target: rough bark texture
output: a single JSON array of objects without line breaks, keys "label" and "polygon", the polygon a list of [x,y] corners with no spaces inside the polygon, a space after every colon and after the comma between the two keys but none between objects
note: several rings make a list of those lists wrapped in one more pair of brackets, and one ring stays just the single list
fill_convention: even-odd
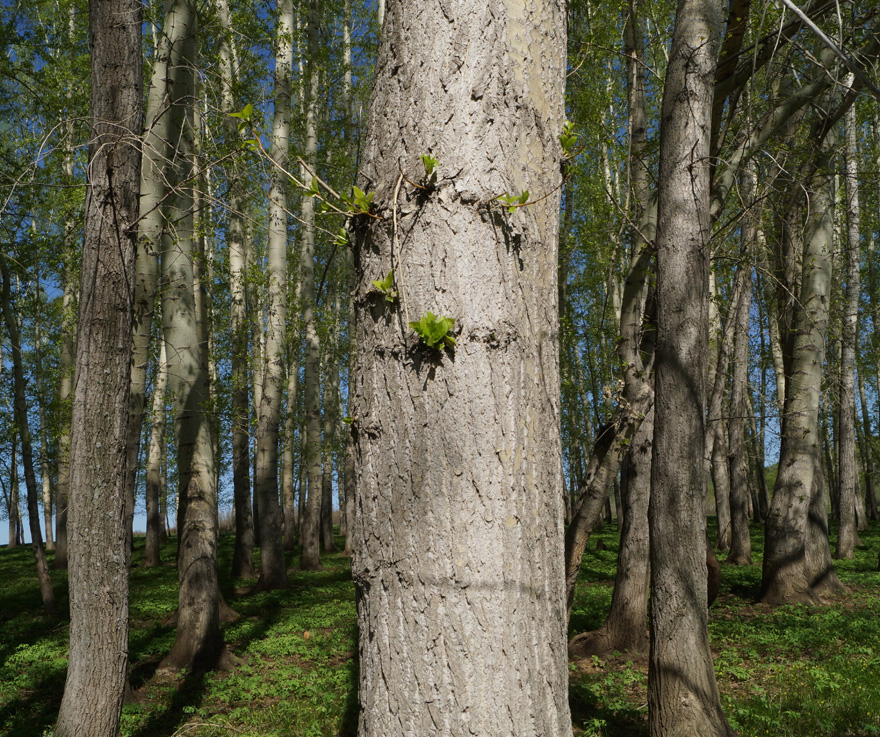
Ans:
[{"label": "rough bark texture", "polygon": [[[54,615],[56,611],[56,601],[49,572],[48,563],[42,539],[38,506],[38,492],[33,460],[32,438],[28,418],[25,380],[22,361],[21,342],[18,324],[11,301],[11,276],[5,254],[0,254],[0,267],[2,274],[2,309],[12,353],[14,395],[13,412],[14,421],[21,441],[21,458],[24,469],[27,498],[27,507],[33,554],[43,605],[47,614]],[[17,493],[15,499],[15,507],[18,508]]]},{"label": "rough bark texture", "polygon": [[163,524],[160,514],[160,501],[162,486],[162,449],[166,441],[165,432],[165,420],[167,377],[167,366],[165,342],[160,340],[160,352],[153,392],[149,449],[145,473],[145,489],[147,521],[146,526],[145,551],[143,565],[148,568],[161,565],[160,550],[161,535]]},{"label": "rough bark texture", "polygon": [[811,205],[812,219],[805,234],[800,295],[801,310],[794,311],[786,349],[788,359],[780,457],[774,493],[765,527],[765,547],[762,576],[762,600],[771,604],[815,602],[818,596],[813,587],[837,578],[829,559],[824,561],[815,539],[827,531],[825,504],[817,474],[821,474],[819,423],[819,401],[823,371],[831,275],[831,245],[833,234],[834,178],[828,167],[836,137],[832,129],[822,143],[818,170],[812,179]]},{"label": "rough bark texture", "polygon": [[118,732],[122,703],[127,681],[129,573],[127,459],[134,267],[136,246],[140,173],[139,139],[142,110],[141,26],[142,4],[136,0],[90,0],[91,103],[91,130],[78,329],[70,464],[72,493],[69,509],[70,652],[66,683],[55,734],[61,737],[115,737]]},{"label": "rough bark texture", "polygon": [[179,118],[173,125],[182,132],[173,164],[171,181],[174,191],[167,218],[175,223],[174,239],[162,257],[162,276],[167,286],[163,294],[162,312],[168,362],[169,390],[172,394],[178,462],[178,508],[177,513],[179,601],[175,644],[161,666],[171,669],[185,668],[200,670],[213,667],[224,654],[219,626],[220,594],[217,567],[217,507],[212,436],[206,404],[208,400],[207,346],[200,341],[198,317],[194,298],[192,198],[192,112],[191,108],[194,92],[193,63],[195,52],[196,15],[194,0],[175,0],[182,36],[172,55],[172,79],[175,98],[169,115]]},{"label": "rough bark texture", "polygon": [[[357,589],[360,642],[360,736],[409,734],[571,735],[568,701],[563,582],[557,290],[557,245],[565,48],[565,6],[555,0],[528,3],[462,0],[433,5],[411,0],[389,3],[382,33],[363,169],[377,219],[356,217],[357,318],[354,420],[357,484],[353,573]],[[455,349],[428,349],[408,326],[430,312],[455,319]],[[401,168],[412,182],[425,177],[418,155],[430,151],[441,164],[436,188],[423,191],[402,183]],[[501,194],[528,191],[539,201],[510,213],[493,201]],[[370,284],[393,268],[400,297],[391,305]]]},{"label": "rough bark texture", "polygon": [[706,476],[702,450],[705,440],[704,416],[708,351],[708,243],[710,234],[709,193],[709,152],[717,37],[721,19],[721,0],[679,0],[663,96],[661,124],[657,245],[657,335],[655,389],[655,425],[650,506],[651,624],[651,654],[649,668],[649,719],[651,736],[702,737],[733,734],[722,713],[707,634],[706,546],[704,511]]},{"label": "rough bark texture", "polygon": [[835,554],[837,558],[853,559],[855,546],[860,544],[856,522],[856,504],[859,493],[859,472],[856,448],[855,425],[855,364],[860,285],[860,217],[858,175],[857,126],[855,106],[851,106],[845,118],[845,140],[844,169],[847,230],[846,234],[845,291],[840,370],[841,375],[839,401],[840,410],[839,431],[839,528]]},{"label": "rough bark texture", "polygon": [[269,201],[268,265],[269,273],[266,310],[267,320],[264,373],[255,439],[256,451],[256,469],[254,483],[254,493],[259,512],[259,534],[261,553],[259,588],[265,590],[284,588],[288,582],[283,549],[283,535],[278,483],[279,459],[279,432],[284,385],[287,285],[287,215],[286,174],[290,133],[291,76],[293,60],[293,0],[279,0],[276,46],[273,131],[270,155],[275,163],[271,171]]},{"label": "rough bark texture", "polygon": [[[321,529],[322,549],[326,552],[333,553],[337,552],[334,536],[332,513],[333,471],[333,461],[335,442],[335,428],[339,421],[338,417],[339,413],[338,405],[339,387],[338,365],[333,355],[336,350],[332,336],[325,342],[328,355],[325,360],[324,398],[323,447]],[[332,300],[332,292],[328,297],[328,301]]]},{"label": "rough bark texture", "polygon": [[[304,399],[306,422],[303,444],[303,459],[307,475],[307,499],[302,522],[301,536],[303,547],[301,566],[303,570],[317,570],[320,566],[320,521],[322,490],[320,402],[320,341],[317,329],[315,305],[315,221],[314,198],[304,197],[302,202],[301,289],[302,316],[305,332]],[[313,65],[309,65],[309,72],[306,107],[306,128],[305,159],[314,172],[317,153],[317,110],[319,91],[319,80]],[[309,58],[317,58],[319,40],[320,0],[309,0],[306,32]],[[308,181],[308,173],[303,170],[303,180]],[[306,492],[306,487],[302,487],[301,494]]]}]

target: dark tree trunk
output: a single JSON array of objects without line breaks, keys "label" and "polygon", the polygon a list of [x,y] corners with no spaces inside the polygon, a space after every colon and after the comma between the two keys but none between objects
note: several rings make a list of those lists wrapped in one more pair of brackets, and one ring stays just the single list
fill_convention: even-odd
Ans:
[{"label": "dark tree trunk", "polygon": [[[406,734],[570,735],[564,614],[557,285],[557,247],[565,50],[565,3],[549,0],[523,4],[453,0],[442,5],[410,1],[389,3],[381,37],[363,169],[376,217],[356,217],[357,321],[353,424],[357,481],[353,575],[357,586],[360,665],[360,737]],[[406,323],[421,320],[428,313],[454,318],[455,347],[428,348]],[[410,181],[426,180],[419,153],[431,153],[441,163],[436,187],[421,190],[404,183],[400,167]],[[370,284],[393,269],[399,298],[391,305]],[[535,202],[510,212],[494,201],[501,194],[530,191]]]},{"label": "dark tree trunk", "polygon": [[36,478],[33,462],[33,450],[28,417],[27,402],[21,350],[21,340],[18,325],[11,301],[11,276],[5,254],[0,253],[0,267],[2,274],[2,308],[11,347],[13,369],[14,399],[13,414],[21,444],[21,458],[24,469],[27,500],[27,507],[34,559],[43,605],[47,614],[52,615],[56,614],[56,600],[50,577],[47,559],[42,539],[38,506],[38,494]]},{"label": "dark tree trunk", "polygon": [[651,653],[649,667],[649,718],[652,737],[733,735],[722,712],[709,646],[707,627],[706,546],[704,508],[706,477],[703,450],[705,441],[704,413],[708,351],[708,258],[710,229],[709,150],[717,41],[721,20],[720,0],[679,0],[663,96],[660,142],[659,196],[657,238],[657,335],[655,381],[655,426],[649,513],[651,584]]},{"label": "dark tree trunk", "polygon": [[162,448],[165,442],[165,426],[167,369],[165,341],[161,341],[160,352],[158,359],[156,377],[154,382],[151,418],[150,441],[145,476],[145,489],[147,522],[146,527],[145,550],[143,565],[147,567],[161,566],[160,547],[163,524],[160,514],[160,501],[162,489]]},{"label": "dark tree trunk", "polygon": [[132,340],[133,289],[140,183],[139,141],[142,106],[141,3],[136,0],[90,0],[91,101],[92,138],[89,151],[88,182],[71,432],[69,530],[70,648],[67,678],[55,734],[61,737],[115,737],[118,733],[122,703],[127,681],[129,610],[130,519],[126,473]]}]

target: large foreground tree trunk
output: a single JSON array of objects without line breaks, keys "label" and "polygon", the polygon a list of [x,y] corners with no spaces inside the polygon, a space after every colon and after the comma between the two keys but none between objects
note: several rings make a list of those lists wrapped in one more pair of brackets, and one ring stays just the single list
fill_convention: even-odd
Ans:
[{"label": "large foreground tree trunk", "polygon": [[655,425],[649,512],[651,584],[651,652],[649,668],[649,716],[651,737],[705,737],[733,735],[722,712],[707,633],[706,544],[704,506],[706,479],[702,450],[705,442],[704,415],[708,350],[708,257],[710,230],[709,199],[709,152],[717,37],[721,20],[721,0],[679,0],[663,96],[661,125],[657,246],[657,336],[655,382]]},{"label": "large foreground tree trunk", "polygon": [[91,101],[92,135],[90,149],[76,357],[70,465],[72,494],[69,507],[70,651],[66,684],[55,734],[61,737],[116,737],[127,679],[129,620],[129,536],[127,461],[134,266],[136,248],[140,170],[139,138],[142,106],[141,31],[142,4],[137,0],[90,0]]},{"label": "large foreground tree trunk", "polygon": [[[364,185],[374,193],[374,217],[356,216],[357,321],[353,424],[357,481],[353,573],[357,589],[360,644],[361,737],[411,734],[570,735],[564,619],[557,295],[557,246],[565,52],[565,3],[553,0],[521,4],[456,0],[441,5],[405,0],[388,4],[381,40],[364,162]],[[455,348],[429,348],[408,326],[428,313],[455,318]],[[432,153],[441,166],[436,186],[418,190],[402,180],[427,180],[420,153]],[[393,270],[400,299],[391,304],[369,284]],[[501,194],[527,191],[535,203],[509,211],[493,201]]]}]

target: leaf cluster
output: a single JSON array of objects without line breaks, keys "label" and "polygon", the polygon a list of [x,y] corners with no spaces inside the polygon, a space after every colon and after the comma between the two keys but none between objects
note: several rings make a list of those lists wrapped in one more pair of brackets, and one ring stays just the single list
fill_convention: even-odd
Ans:
[{"label": "leaf cluster", "polygon": [[445,347],[454,348],[457,344],[455,339],[450,333],[455,322],[453,318],[437,316],[429,311],[417,322],[409,322],[409,326],[419,335],[422,341],[427,347],[438,351]]}]

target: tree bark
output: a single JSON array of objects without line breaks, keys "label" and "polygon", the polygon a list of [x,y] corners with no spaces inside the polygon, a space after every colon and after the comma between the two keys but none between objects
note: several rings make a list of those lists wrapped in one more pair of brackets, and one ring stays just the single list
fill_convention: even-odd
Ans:
[{"label": "tree bark", "polygon": [[701,737],[733,734],[722,712],[707,633],[706,542],[704,508],[706,477],[703,453],[694,453],[705,446],[704,414],[708,351],[708,263],[710,230],[709,151],[717,40],[721,22],[721,3],[716,0],[679,0],[664,89],[661,118],[657,254],[657,336],[655,382],[655,425],[649,514],[651,582],[651,653],[649,667],[649,723],[652,737],[674,735]]},{"label": "tree bark", "polygon": [[799,299],[803,309],[794,312],[787,353],[790,357],[786,378],[786,392],[782,424],[782,438],[777,477],[769,514],[765,524],[765,550],[763,562],[761,599],[767,603],[776,604],[818,601],[818,589],[825,584],[834,586],[836,579],[832,563],[817,551],[817,540],[827,528],[827,516],[819,478],[821,459],[821,444],[819,432],[819,398],[823,371],[831,273],[831,247],[833,225],[834,179],[830,167],[836,136],[832,127],[821,143],[817,172],[812,176],[811,210],[813,214],[806,233]]},{"label": "tree bark", "polygon": [[860,285],[860,213],[859,200],[857,130],[856,111],[854,105],[849,108],[845,118],[844,174],[845,183],[847,232],[846,237],[845,289],[840,372],[841,377],[839,400],[840,411],[838,472],[839,514],[838,536],[835,554],[837,558],[853,559],[855,546],[860,544],[856,521],[856,505],[860,490],[855,431],[855,365]]},{"label": "tree bark", "polygon": [[871,424],[864,384],[863,372],[859,370],[858,375],[858,386],[863,424],[862,445],[864,456],[865,480],[865,504],[867,517],[875,522],[878,518],[878,512],[874,476],[874,457],[873,457]]},{"label": "tree bark", "polygon": [[167,385],[167,363],[165,342],[160,340],[160,350],[153,392],[151,419],[150,442],[145,474],[146,513],[147,517],[145,546],[144,567],[153,567],[161,565],[160,550],[161,535],[163,523],[160,514],[160,501],[162,486],[161,470],[162,458],[162,447],[166,441],[165,434],[166,391]]},{"label": "tree bark", "polygon": [[[315,299],[315,222],[314,201],[312,197],[304,197],[302,203],[301,283],[302,317],[305,331],[304,403],[306,422],[303,443],[303,460],[307,475],[307,500],[303,517],[301,533],[303,548],[300,567],[304,570],[316,570],[320,568],[320,526],[322,490],[320,392],[320,340],[318,335]],[[315,172],[317,153],[317,110],[319,94],[319,78],[313,64],[309,64],[306,98],[306,122],[305,159],[311,169]],[[306,32],[309,59],[317,59],[319,42],[320,0],[309,0]],[[307,182],[309,174],[303,170],[303,177]]]},{"label": "tree bark", "polygon": [[273,134],[270,155],[274,162],[270,177],[268,255],[269,278],[266,309],[267,325],[263,382],[256,431],[256,468],[254,492],[259,512],[259,535],[261,555],[259,590],[284,589],[288,583],[283,546],[282,516],[279,501],[278,473],[279,469],[279,431],[284,388],[287,285],[287,217],[286,174],[290,133],[291,78],[293,59],[293,0],[279,0],[276,45]]},{"label": "tree bark", "polygon": [[21,350],[21,337],[11,301],[11,276],[5,254],[0,253],[0,269],[2,269],[2,309],[11,347],[13,371],[13,389],[14,393],[13,414],[21,444],[21,457],[24,470],[27,495],[27,508],[33,553],[43,606],[47,614],[52,615],[56,614],[56,600],[50,577],[47,559],[42,539],[38,505],[38,493],[33,460],[33,449],[27,409],[27,402]]},{"label": "tree bark", "polygon": [[733,565],[751,565],[751,546],[748,509],[750,497],[749,486],[749,468],[746,453],[746,441],[745,424],[748,410],[746,400],[748,377],[749,331],[752,289],[752,265],[749,256],[755,246],[760,208],[755,204],[756,180],[753,166],[748,165],[743,172],[742,185],[744,204],[748,209],[742,226],[741,239],[741,262],[738,268],[744,282],[739,299],[731,315],[734,325],[733,371],[730,404],[730,417],[728,423],[731,525],[730,551],[726,562]]},{"label": "tree bark", "polygon": [[[441,6],[412,1],[389,3],[382,33],[363,169],[376,217],[356,216],[357,321],[353,424],[357,481],[353,574],[357,586],[360,665],[360,736],[400,734],[570,735],[564,617],[557,287],[557,248],[561,151],[557,137],[564,123],[565,5],[554,0],[523,4],[454,0]],[[406,326],[428,312],[455,318],[455,349],[429,348]],[[423,191],[402,183],[401,168],[411,182],[426,178],[418,154],[431,152],[441,164],[436,186]],[[529,191],[536,202],[509,212],[494,202],[500,194]],[[369,284],[393,270],[399,298],[392,305]]]},{"label": "tree bark", "polygon": [[178,464],[178,503],[177,516],[179,597],[176,639],[171,651],[159,667],[172,670],[186,669],[201,671],[223,664],[226,656],[220,632],[220,595],[217,566],[217,506],[212,436],[207,408],[208,386],[207,347],[200,338],[199,321],[195,306],[193,269],[194,241],[192,214],[192,155],[195,41],[197,21],[194,0],[174,0],[181,41],[173,47],[171,59],[173,99],[170,112],[173,127],[180,132],[178,146],[172,161],[170,182],[174,192],[165,219],[175,222],[174,237],[162,258],[162,277],[166,285],[163,295],[162,313],[168,363],[168,388],[172,394]]},{"label": "tree bark", "polygon": [[[257,574],[252,562],[254,535],[250,490],[249,403],[248,372],[248,338],[249,326],[247,312],[246,271],[246,229],[244,224],[246,197],[238,160],[233,157],[229,172],[230,204],[227,236],[229,255],[231,357],[231,411],[233,490],[235,525],[235,539],[232,562],[232,576],[236,578],[255,578]],[[236,49],[226,0],[216,0],[216,8],[222,30],[218,37],[219,47],[221,88],[221,100],[226,111],[234,111],[236,107],[233,92]],[[240,138],[234,118],[225,114],[223,123],[228,145],[236,145]]]},{"label": "tree bark", "polygon": [[78,332],[71,432],[72,440],[70,462],[72,493],[69,511],[70,652],[66,683],[55,734],[61,737],[115,737],[118,733],[122,703],[127,681],[129,610],[130,517],[128,504],[127,453],[132,335],[133,291],[141,166],[138,142],[142,127],[141,3],[136,0],[90,0],[91,129]]}]

